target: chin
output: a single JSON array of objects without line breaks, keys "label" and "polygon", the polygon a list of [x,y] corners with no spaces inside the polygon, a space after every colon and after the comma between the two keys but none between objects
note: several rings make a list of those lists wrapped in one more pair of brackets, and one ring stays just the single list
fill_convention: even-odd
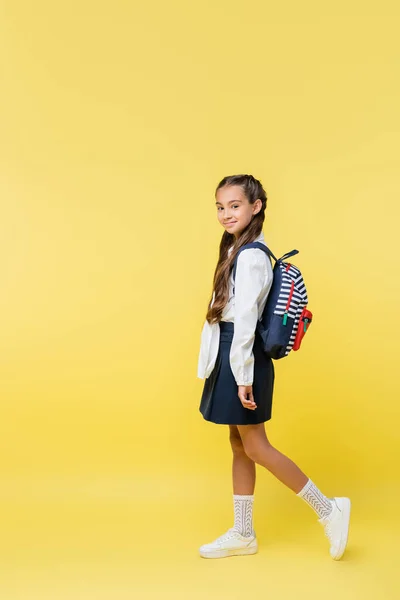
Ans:
[{"label": "chin", "polygon": [[241,228],[236,225],[235,227],[231,228],[225,227],[224,225],[224,228],[227,232],[232,234],[237,233],[240,229]]}]

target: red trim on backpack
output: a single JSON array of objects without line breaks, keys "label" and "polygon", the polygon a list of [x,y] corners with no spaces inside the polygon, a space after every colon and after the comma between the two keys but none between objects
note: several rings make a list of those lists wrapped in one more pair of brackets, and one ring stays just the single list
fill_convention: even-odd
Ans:
[{"label": "red trim on backpack", "polygon": [[297,331],[292,349],[295,351],[299,350],[303,338],[306,332],[307,332],[312,321],[313,314],[304,306],[302,313],[301,313]]},{"label": "red trim on backpack", "polygon": [[292,281],[291,288],[288,300],[285,311],[288,311],[293,294],[294,290],[294,281]]}]

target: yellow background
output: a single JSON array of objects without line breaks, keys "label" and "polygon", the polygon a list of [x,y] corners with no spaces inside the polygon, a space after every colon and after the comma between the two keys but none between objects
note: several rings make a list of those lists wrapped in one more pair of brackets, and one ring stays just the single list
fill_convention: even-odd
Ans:
[{"label": "yellow background", "polygon": [[[168,2],[3,0],[0,5],[1,88],[0,92],[1,298],[1,566],[0,590],[3,600],[174,598],[398,598],[399,401],[398,337],[399,275],[399,10],[397,2],[236,2],[194,3],[175,0]],[[354,503],[348,551],[340,564],[330,560],[327,542],[312,510],[267,472],[258,467],[254,521],[261,549],[257,556],[208,561],[198,558],[198,547],[223,533],[233,523],[228,428],[205,423],[198,410],[203,382],[196,377],[199,342],[222,230],[216,219],[214,188],[224,175],[244,172],[261,179],[268,194],[265,238],[276,256],[297,248],[296,263],[304,274],[314,320],[299,352],[277,362],[273,417],[266,429],[273,443],[297,462],[327,495],[349,495]]]}]

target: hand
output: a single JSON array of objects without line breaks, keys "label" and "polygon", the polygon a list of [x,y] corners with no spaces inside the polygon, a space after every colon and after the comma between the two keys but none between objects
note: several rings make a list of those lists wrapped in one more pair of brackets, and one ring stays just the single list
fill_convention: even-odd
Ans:
[{"label": "hand", "polygon": [[244,408],[248,408],[250,410],[255,410],[257,407],[254,401],[253,393],[252,389],[252,385],[244,386],[239,385],[238,388],[238,395],[241,402]]}]

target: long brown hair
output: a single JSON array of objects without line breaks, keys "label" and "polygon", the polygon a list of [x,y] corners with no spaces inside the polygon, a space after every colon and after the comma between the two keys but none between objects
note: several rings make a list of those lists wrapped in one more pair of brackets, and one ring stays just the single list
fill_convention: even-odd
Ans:
[{"label": "long brown hair", "polygon": [[[267,203],[267,195],[260,181],[256,179],[251,175],[242,174],[223,177],[215,191],[215,196],[220,188],[232,185],[237,185],[242,187],[244,193],[250,204],[254,204],[257,199],[262,200],[262,207],[260,211],[254,215],[247,227],[241,233],[237,240],[234,235],[226,231],[223,233],[219,248],[219,257],[214,274],[213,283],[213,290],[208,305],[206,319],[210,324],[220,322],[224,307],[228,301],[229,291],[229,279],[232,266],[240,247],[255,240],[260,235],[265,217],[265,211]],[[232,252],[228,255],[228,249],[233,246]],[[212,306],[211,305],[215,292],[215,297]]]}]

